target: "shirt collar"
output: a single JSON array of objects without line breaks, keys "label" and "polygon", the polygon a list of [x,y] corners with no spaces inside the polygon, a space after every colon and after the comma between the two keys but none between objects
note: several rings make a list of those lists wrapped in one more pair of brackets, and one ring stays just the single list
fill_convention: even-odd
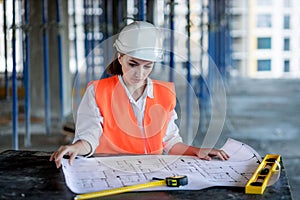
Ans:
[{"label": "shirt collar", "polygon": [[[146,80],[147,82],[147,83],[144,93],[143,92],[142,97],[146,96],[150,98],[154,98],[153,89],[153,83],[152,81],[148,76]],[[126,86],[125,82],[123,80],[121,75],[118,75],[118,78],[125,90],[128,96],[128,97],[132,99],[132,97],[130,93],[129,92],[128,88]]]}]

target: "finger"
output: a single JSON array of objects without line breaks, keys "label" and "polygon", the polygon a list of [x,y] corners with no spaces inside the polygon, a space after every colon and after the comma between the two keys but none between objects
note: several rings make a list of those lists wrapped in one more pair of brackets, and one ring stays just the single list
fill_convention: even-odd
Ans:
[{"label": "finger", "polygon": [[221,155],[222,155],[225,160],[228,160],[229,158],[228,154],[224,151],[222,150],[220,150]]},{"label": "finger", "polygon": [[220,151],[215,149],[213,149],[210,153],[209,155],[211,156],[215,156],[222,160],[224,160],[222,155]]},{"label": "finger", "polygon": [[229,159],[229,155],[225,152],[223,154],[225,159],[228,160]]},{"label": "finger", "polygon": [[227,160],[229,159],[229,155],[225,152],[223,151],[221,152],[222,154],[224,159]]},{"label": "finger", "polygon": [[75,158],[77,154],[76,153],[72,153],[70,156],[69,160],[69,164],[72,165]]},{"label": "finger", "polygon": [[57,169],[58,168],[60,168],[61,164],[61,160],[60,159],[55,161]]},{"label": "finger", "polygon": [[54,156],[55,152],[53,153],[52,153],[49,159],[49,161],[53,161]]},{"label": "finger", "polygon": [[56,160],[61,160],[63,156],[69,152],[68,148],[64,147],[65,148],[62,148],[60,152],[59,150],[56,156]]},{"label": "finger", "polygon": [[202,153],[200,153],[197,155],[200,159],[210,161],[211,159],[211,158],[206,152],[205,155],[202,151]]},{"label": "finger", "polygon": [[210,161],[211,159],[211,157],[207,155],[202,158],[204,160]]},{"label": "finger", "polygon": [[57,153],[58,152],[53,152],[49,160],[51,161],[55,161]]}]

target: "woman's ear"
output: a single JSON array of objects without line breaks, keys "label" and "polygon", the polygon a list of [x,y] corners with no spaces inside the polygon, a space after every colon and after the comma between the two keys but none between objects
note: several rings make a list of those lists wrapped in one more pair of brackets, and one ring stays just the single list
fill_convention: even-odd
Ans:
[{"label": "woman's ear", "polygon": [[117,53],[117,57],[120,64],[121,64],[121,60],[122,56],[120,53]]}]

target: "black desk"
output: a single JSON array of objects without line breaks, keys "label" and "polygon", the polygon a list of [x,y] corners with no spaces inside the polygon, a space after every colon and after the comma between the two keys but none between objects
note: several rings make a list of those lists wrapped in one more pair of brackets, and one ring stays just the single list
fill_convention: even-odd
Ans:
[{"label": "black desk", "polygon": [[[0,153],[0,199],[28,199],[32,200],[39,199],[45,200],[54,199],[72,199],[75,195],[66,187],[62,170],[56,168],[54,162],[49,162],[49,158],[51,153],[47,152],[27,151],[12,151],[11,150]],[[265,191],[263,195],[248,195],[244,194],[244,188],[226,187],[215,187],[197,191],[169,191],[147,192],[134,192],[105,197],[100,199],[112,199],[117,200],[129,199],[150,200],[155,199],[164,200],[189,199],[193,200],[200,199],[208,200],[212,199],[216,200],[221,199],[226,199],[239,200],[244,199],[251,200],[270,199],[274,200],[279,199],[292,199],[291,193],[285,170],[282,166],[282,171],[281,176],[278,182],[272,186],[268,187]]]}]

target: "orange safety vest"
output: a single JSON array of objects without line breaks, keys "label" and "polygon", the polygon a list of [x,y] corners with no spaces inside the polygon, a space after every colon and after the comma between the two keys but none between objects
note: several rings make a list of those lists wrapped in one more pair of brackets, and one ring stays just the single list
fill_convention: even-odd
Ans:
[{"label": "orange safety vest", "polygon": [[103,118],[103,132],[99,140],[99,144],[95,152],[98,153],[121,154],[145,154],[145,148],[148,154],[161,154],[163,149],[163,140],[169,120],[169,114],[175,107],[176,103],[176,99],[174,85],[173,83],[159,81],[153,80],[153,90],[154,98],[147,97],[146,101],[143,124],[145,137],[143,134],[138,124],[128,97],[124,88],[118,78],[118,76],[114,76],[97,81],[93,81],[95,93],[95,99]]}]

